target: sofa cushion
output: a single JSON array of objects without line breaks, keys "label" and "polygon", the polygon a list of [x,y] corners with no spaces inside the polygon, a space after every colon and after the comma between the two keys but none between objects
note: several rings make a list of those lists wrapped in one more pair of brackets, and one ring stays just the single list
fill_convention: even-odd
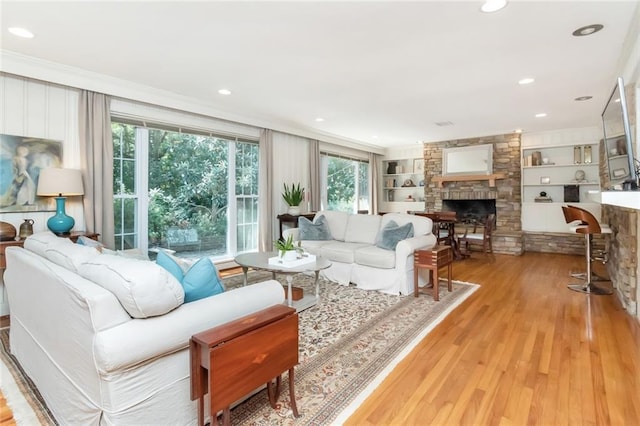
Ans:
[{"label": "sofa cushion", "polygon": [[380,228],[381,217],[378,215],[353,214],[348,217],[347,228],[345,234],[345,242],[352,242],[374,244],[376,240],[376,237]]},{"label": "sofa cushion", "polygon": [[301,246],[305,251],[309,253],[317,256],[321,255],[320,251],[322,247],[328,244],[331,244],[335,240],[307,240],[305,241],[301,241]]},{"label": "sofa cushion", "polygon": [[414,233],[413,228],[413,224],[410,222],[400,226],[394,221],[390,221],[379,232],[376,242],[377,247],[388,250],[395,250],[396,247],[399,241],[413,237]]},{"label": "sofa cushion", "polygon": [[388,213],[382,216],[381,228],[391,221],[395,222],[400,226],[410,222],[413,224],[414,230],[414,236],[418,236],[431,234],[432,232],[433,223],[431,219],[423,216],[403,213]]},{"label": "sofa cushion", "polygon": [[313,222],[303,216],[298,217],[299,237],[300,240],[312,240],[316,241],[321,240],[331,240],[332,236],[325,216],[321,215],[313,221]]},{"label": "sofa cushion", "polygon": [[23,245],[24,248],[41,256],[46,258],[45,250],[51,242],[56,242],[62,239],[49,231],[44,231],[42,232],[34,233],[26,239]]},{"label": "sofa cushion", "polygon": [[355,250],[355,263],[360,265],[383,269],[392,269],[395,267],[396,259],[396,255],[395,251],[388,250],[373,246],[368,246]]},{"label": "sofa cushion", "polygon": [[344,263],[355,263],[355,251],[360,248],[368,246],[367,244],[361,243],[350,243],[337,241],[324,245],[320,249],[320,255],[332,261]]},{"label": "sofa cushion", "polygon": [[103,254],[81,264],[78,269],[79,274],[115,294],[118,299],[127,312],[134,318],[145,318],[164,314],[181,305],[184,301],[184,292],[181,285],[174,276],[154,262],[138,260],[120,256]]},{"label": "sofa cushion", "polygon": [[324,210],[324,211],[318,212],[314,218],[314,222],[322,216],[326,217],[333,240],[341,241],[345,241],[345,235],[349,214],[345,212]]},{"label": "sofa cushion", "polygon": [[175,277],[182,285],[184,292],[184,302],[187,303],[224,292],[224,287],[219,278],[217,270],[212,261],[207,257],[203,257],[187,269],[185,268],[185,264],[178,261],[175,257],[168,254],[161,250],[158,254],[156,262]]},{"label": "sofa cushion", "polygon": [[44,257],[45,257],[52,262],[69,270],[77,273],[79,266],[86,261],[100,255],[100,253],[97,248],[80,245],[74,243],[70,240],[66,238],[58,238],[55,240],[48,244],[44,250]]}]

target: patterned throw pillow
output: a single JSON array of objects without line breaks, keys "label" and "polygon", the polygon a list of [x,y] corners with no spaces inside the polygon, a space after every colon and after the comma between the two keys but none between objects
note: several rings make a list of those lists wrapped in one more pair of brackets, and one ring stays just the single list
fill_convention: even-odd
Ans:
[{"label": "patterned throw pillow", "polygon": [[196,262],[185,272],[180,264],[176,261],[174,257],[167,254],[163,251],[160,251],[155,262],[173,275],[181,284],[184,290],[185,295],[184,302],[187,303],[221,293],[225,290],[223,285],[219,278],[217,270],[212,261],[207,257],[202,258]]},{"label": "patterned throw pillow", "polygon": [[321,215],[313,222],[303,216],[298,218],[299,234],[300,240],[331,240],[332,236],[328,226],[328,223],[324,215]]},{"label": "patterned throw pillow", "polygon": [[413,223],[409,222],[404,225],[400,226],[393,220],[387,223],[377,236],[376,245],[377,247],[388,250],[395,250],[395,249],[399,241],[415,236],[414,235]]}]

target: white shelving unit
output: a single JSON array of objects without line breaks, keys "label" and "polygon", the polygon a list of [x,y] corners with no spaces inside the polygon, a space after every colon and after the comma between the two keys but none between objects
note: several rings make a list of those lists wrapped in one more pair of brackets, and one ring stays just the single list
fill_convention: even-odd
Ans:
[{"label": "white shelving unit", "polygon": [[[382,161],[382,201],[386,203],[392,203],[394,206],[394,210],[400,211],[406,207],[399,204],[402,203],[407,205],[406,211],[414,204],[418,207],[424,198],[424,160],[421,158],[404,158],[402,159],[390,159]],[[396,163],[395,169],[395,173],[389,173],[391,163]]]},{"label": "white shelving unit", "polygon": [[[550,232],[567,232],[567,225],[560,206],[568,204],[578,204],[600,218],[600,205],[591,201],[588,195],[588,191],[599,190],[600,186],[599,182],[598,143],[588,143],[587,144],[563,145],[523,146],[522,152],[522,231]],[[578,187],[579,201],[570,201],[565,198],[565,186],[574,186]],[[541,196],[541,192],[545,192],[547,197],[551,198],[552,202],[536,202],[536,198]],[[543,161],[541,165],[528,165],[531,160],[536,157]]]}]

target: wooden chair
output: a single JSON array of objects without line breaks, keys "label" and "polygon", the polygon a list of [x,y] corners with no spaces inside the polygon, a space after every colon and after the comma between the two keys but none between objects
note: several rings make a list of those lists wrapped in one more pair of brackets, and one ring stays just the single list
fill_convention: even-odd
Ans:
[{"label": "wooden chair", "polygon": [[469,233],[470,227],[466,227],[464,234],[458,235],[458,243],[462,251],[464,246],[464,254],[468,256],[470,253],[470,245],[474,244],[478,245],[481,244],[483,253],[492,253],[492,234],[495,227],[495,214],[490,214],[486,216],[483,224],[477,222],[473,224],[473,229]]}]

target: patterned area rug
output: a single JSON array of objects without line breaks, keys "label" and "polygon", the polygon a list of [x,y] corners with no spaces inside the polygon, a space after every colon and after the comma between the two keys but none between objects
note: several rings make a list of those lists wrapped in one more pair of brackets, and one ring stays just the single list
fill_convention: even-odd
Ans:
[{"label": "patterned area rug", "polygon": [[[400,297],[334,284],[320,280],[320,303],[300,313],[300,354],[295,376],[297,405],[300,417],[294,418],[290,407],[286,373],[283,379],[283,390],[275,410],[270,407],[265,389],[232,409],[231,418],[233,424],[252,425],[323,425],[345,421],[403,357],[434,327],[449,313],[479,287],[474,284],[455,282],[451,293],[446,291],[446,284],[441,283],[440,301],[435,303],[429,295],[418,297]],[[11,408],[23,401],[34,411],[33,415],[27,414],[22,420],[14,413],[19,424],[35,424],[34,417],[42,425],[57,424],[32,383],[9,352],[9,329],[1,329],[0,334],[0,358],[4,374],[8,369],[15,387],[7,386],[8,380],[2,379],[2,390]],[[295,277],[294,285],[303,289],[305,295],[314,293],[313,277],[300,275]],[[249,283],[271,279],[271,273],[250,272]],[[242,285],[242,275],[224,279],[227,289]],[[284,284],[284,278],[277,277]]]}]

